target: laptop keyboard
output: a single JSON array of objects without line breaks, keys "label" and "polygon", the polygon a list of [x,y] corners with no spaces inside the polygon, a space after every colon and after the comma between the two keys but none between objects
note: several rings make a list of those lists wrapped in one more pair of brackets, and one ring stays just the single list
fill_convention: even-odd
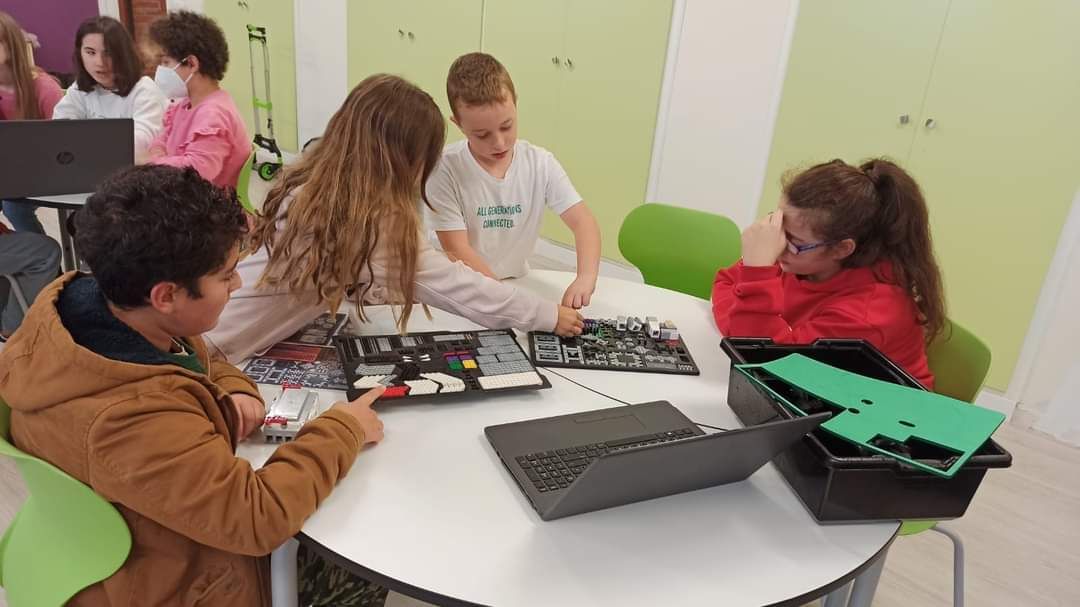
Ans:
[{"label": "laptop keyboard", "polygon": [[694,436],[695,432],[691,427],[666,432],[642,435],[609,441],[528,454],[517,457],[516,461],[537,490],[542,493],[566,489],[593,460],[604,454],[650,445],[669,442]]}]

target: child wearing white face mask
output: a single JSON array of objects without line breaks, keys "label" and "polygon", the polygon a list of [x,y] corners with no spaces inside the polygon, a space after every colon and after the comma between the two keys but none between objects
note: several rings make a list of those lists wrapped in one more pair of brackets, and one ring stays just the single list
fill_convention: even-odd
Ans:
[{"label": "child wearing white face mask", "polygon": [[173,12],[153,23],[149,30],[151,41],[157,48],[158,64],[154,81],[173,102],[165,113],[162,131],[149,146],[149,162],[180,167],[191,166],[204,178],[218,186],[235,188],[240,173],[252,149],[243,121],[232,99],[220,86],[228,61],[228,48],[222,30],[212,19],[189,11]]}]

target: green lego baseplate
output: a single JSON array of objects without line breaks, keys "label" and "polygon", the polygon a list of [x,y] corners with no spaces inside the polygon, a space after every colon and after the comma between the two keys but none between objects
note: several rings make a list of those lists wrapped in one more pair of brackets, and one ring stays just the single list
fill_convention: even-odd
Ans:
[{"label": "green lego baseplate", "polygon": [[[808,413],[768,385],[767,379],[774,378],[816,399],[837,412],[820,427],[832,434],[872,451],[893,458],[933,475],[951,478],[990,437],[1005,419],[1004,414],[934,393],[866,377],[825,364],[799,354],[792,354],[767,363],[736,365],[736,369],[794,413],[804,416]],[[902,446],[919,440],[947,452],[935,465],[905,455],[888,446]]]}]

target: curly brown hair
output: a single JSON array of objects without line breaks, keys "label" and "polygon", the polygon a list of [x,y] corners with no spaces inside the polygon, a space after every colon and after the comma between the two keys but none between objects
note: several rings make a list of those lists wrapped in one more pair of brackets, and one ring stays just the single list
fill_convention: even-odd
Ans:
[{"label": "curly brown hair", "polygon": [[247,232],[247,218],[233,190],[218,188],[201,177],[194,169],[155,165],[137,165],[120,171],[103,182],[74,217],[76,247],[89,264],[106,298],[119,308],[132,309],[146,305],[153,285],[162,282],[176,282],[196,298],[202,297],[199,287],[199,278],[221,270]]},{"label": "curly brown hair", "polygon": [[199,61],[199,72],[215,80],[222,80],[225,74],[229,58],[228,46],[223,31],[213,19],[190,11],[175,11],[153,22],[148,30],[151,40],[163,50],[165,54],[179,61],[183,61],[186,57],[195,56]]}]

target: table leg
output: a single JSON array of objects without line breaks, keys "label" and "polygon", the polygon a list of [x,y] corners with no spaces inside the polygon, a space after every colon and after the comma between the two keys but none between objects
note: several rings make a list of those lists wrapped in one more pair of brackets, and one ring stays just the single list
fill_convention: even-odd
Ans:
[{"label": "table leg", "polygon": [[68,221],[71,212],[69,209],[59,208],[57,210],[62,253],[62,269],[66,272],[76,269],[76,260],[71,236],[68,230]]},{"label": "table leg", "polygon": [[852,582],[850,582],[826,595],[823,599],[822,603],[822,607],[844,607],[847,603],[848,594],[852,586]]},{"label": "table leg", "polygon": [[290,538],[271,553],[271,579],[272,601],[273,607],[298,607],[297,553],[299,545],[296,539]]},{"label": "table leg", "polygon": [[852,587],[852,591],[848,603],[848,607],[870,607],[872,603],[875,592],[886,561],[887,552],[881,554],[877,561],[855,578]]}]

